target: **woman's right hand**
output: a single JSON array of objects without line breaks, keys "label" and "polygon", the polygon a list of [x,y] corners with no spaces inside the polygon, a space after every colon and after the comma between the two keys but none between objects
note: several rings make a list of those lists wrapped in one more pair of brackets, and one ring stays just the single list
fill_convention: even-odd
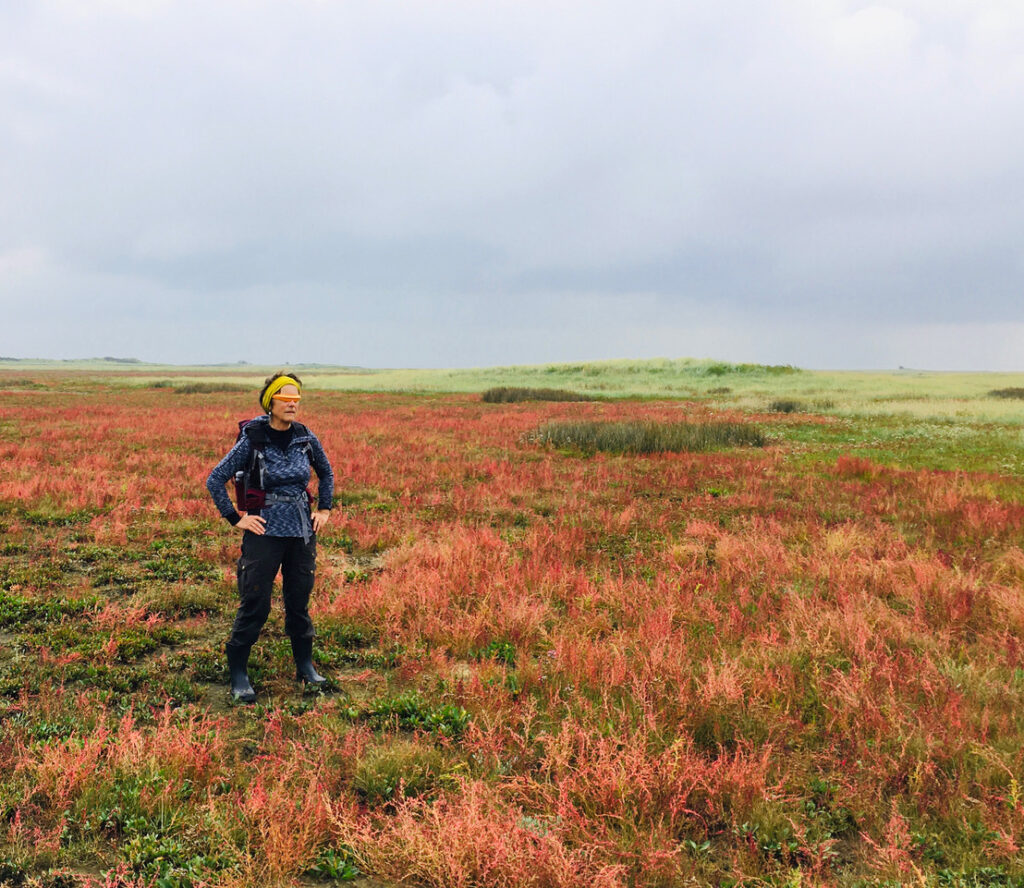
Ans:
[{"label": "woman's right hand", "polygon": [[251,532],[257,535],[263,535],[265,532],[265,519],[261,516],[243,513],[241,518],[235,526],[238,528]]}]

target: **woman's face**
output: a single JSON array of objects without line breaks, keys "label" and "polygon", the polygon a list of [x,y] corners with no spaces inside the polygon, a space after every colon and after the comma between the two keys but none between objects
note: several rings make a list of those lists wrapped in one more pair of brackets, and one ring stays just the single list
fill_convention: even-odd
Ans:
[{"label": "woman's face", "polygon": [[296,386],[289,384],[282,387],[278,393],[271,398],[271,417],[281,423],[290,424],[296,419],[299,403],[299,391]]}]

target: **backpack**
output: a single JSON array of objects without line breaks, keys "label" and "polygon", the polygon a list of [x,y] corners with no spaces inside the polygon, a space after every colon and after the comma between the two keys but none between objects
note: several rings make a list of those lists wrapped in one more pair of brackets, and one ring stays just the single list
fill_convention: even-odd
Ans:
[{"label": "backpack", "polygon": [[[260,510],[265,506],[266,492],[264,488],[265,459],[264,450],[270,440],[267,434],[267,423],[251,419],[239,420],[236,444],[244,435],[249,439],[251,446],[251,454],[246,468],[235,473],[234,480],[237,507],[238,511],[258,515]],[[301,423],[292,422],[293,435],[309,436],[309,429]],[[307,439],[304,449],[312,467],[313,461],[312,448]],[[312,507],[313,499],[308,487],[306,493]]]}]

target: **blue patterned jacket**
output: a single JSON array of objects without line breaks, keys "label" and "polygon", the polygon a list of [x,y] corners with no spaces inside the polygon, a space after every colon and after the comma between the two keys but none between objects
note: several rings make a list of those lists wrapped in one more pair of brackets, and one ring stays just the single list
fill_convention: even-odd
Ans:
[{"label": "blue patterned jacket", "polygon": [[[265,467],[263,479],[264,487],[268,495],[295,496],[303,494],[310,479],[310,461],[319,481],[318,509],[330,509],[332,505],[334,481],[332,469],[321,444],[315,435],[307,429],[305,434],[301,434],[297,426],[287,449],[283,451],[269,442],[264,449]],[[234,525],[239,518],[226,489],[226,485],[233,480],[235,473],[246,469],[252,454],[252,444],[247,435],[242,434],[234,446],[210,473],[206,485],[221,515]],[[267,504],[260,512],[266,523],[265,531],[267,535],[281,537],[304,537],[304,523],[296,505],[288,503]],[[255,418],[253,422],[270,422],[266,415]]]}]

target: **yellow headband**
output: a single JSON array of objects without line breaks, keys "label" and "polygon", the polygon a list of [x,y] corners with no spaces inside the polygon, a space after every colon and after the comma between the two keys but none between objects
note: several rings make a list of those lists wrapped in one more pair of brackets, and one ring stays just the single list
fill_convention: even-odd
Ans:
[{"label": "yellow headband", "polygon": [[293,378],[288,376],[281,376],[276,379],[268,386],[261,399],[261,404],[266,412],[270,413],[271,398],[282,389],[285,385],[294,385],[301,393],[301,384]]}]

